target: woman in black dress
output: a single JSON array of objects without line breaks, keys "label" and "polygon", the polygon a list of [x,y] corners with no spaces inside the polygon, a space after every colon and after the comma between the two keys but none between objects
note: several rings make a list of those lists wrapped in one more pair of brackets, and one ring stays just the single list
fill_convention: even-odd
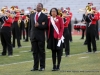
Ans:
[{"label": "woman in black dress", "polygon": [[[48,28],[48,41],[47,48],[50,49],[51,49],[52,53],[53,69],[51,70],[54,71],[60,70],[61,57],[63,46],[62,42],[59,47],[57,46],[58,42],[61,38],[63,34],[64,27],[62,18],[58,16],[58,10],[56,8],[52,8],[50,12],[50,16],[51,15],[49,19]],[[55,30],[53,25],[51,21],[51,17],[52,17],[54,21],[56,26],[57,26],[59,33],[58,35],[56,31],[57,30]],[[57,58],[57,63],[56,60],[56,56]]]}]

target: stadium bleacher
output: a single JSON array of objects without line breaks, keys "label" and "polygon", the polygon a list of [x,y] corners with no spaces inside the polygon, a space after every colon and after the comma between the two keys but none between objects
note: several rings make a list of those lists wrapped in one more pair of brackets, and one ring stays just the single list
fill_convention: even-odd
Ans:
[{"label": "stadium bleacher", "polygon": [[82,14],[83,13],[78,13],[79,9],[81,8],[85,8],[85,6],[86,6],[88,2],[92,2],[99,10],[100,8],[100,0],[74,0],[76,1],[70,0],[15,0],[17,1],[13,0],[0,0],[0,8],[2,8],[4,6],[8,6],[9,7],[15,5],[19,6],[20,9],[27,9],[27,7],[30,7],[28,6],[35,8],[37,3],[41,2],[42,3],[45,5],[43,6],[49,10],[53,7],[61,8],[62,7],[67,8],[65,7],[70,7],[71,9],[72,14],[73,12],[73,16],[72,20],[74,20],[74,18],[78,18],[76,19],[81,20]]}]

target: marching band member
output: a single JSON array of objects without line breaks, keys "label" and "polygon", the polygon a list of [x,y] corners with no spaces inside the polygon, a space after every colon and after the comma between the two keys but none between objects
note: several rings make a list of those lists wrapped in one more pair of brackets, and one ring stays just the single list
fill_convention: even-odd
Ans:
[{"label": "marching band member", "polygon": [[[61,57],[62,53],[63,45],[62,43],[63,37],[62,39],[64,27],[62,18],[58,16],[58,10],[56,8],[52,8],[50,11],[50,17],[48,25],[48,39],[47,44],[48,42],[47,47],[49,49],[51,49],[52,53],[52,57],[53,67],[52,71],[56,71],[60,70]],[[60,43],[59,42],[60,40],[61,42]],[[58,46],[58,42],[59,44],[59,45]],[[56,60],[57,58],[57,62]]]},{"label": "marching band member", "polygon": [[64,33],[63,34],[65,39],[64,40],[65,52],[66,57],[67,56],[70,55],[70,42],[69,37],[70,39],[68,26],[70,22],[70,17],[68,15],[66,10],[65,9],[63,14],[64,26]]},{"label": "marching band member", "polygon": [[13,24],[12,25],[12,29],[13,41],[13,47],[15,47],[15,39],[17,39],[17,42],[18,48],[21,47],[20,38],[20,29],[18,25],[19,22],[22,22],[20,21],[18,21],[20,16],[20,10],[18,9],[15,10],[15,15]]},{"label": "marching band member", "polygon": [[99,30],[98,32],[99,26],[98,22],[99,20],[99,13],[96,8],[95,6],[95,12],[96,10],[95,14],[97,15],[98,19],[96,23],[96,39],[99,40]]},{"label": "marching band member", "polygon": [[5,7],[2,7],[2,8],[0,12],[0,37],[1,35],[1,27],[4,22],[4,18],[7,17],[5,15],[5,11],[6,11]]},{"label": "marching band member", "polygon": [[93,52],[96,52],[97,50],[95,37],[96,35],[96,22],[98,19],[98,17],[95,10],[95,7],[92,7],[92,9],[91,13],[88,14],[87,11],[85,15],[86,15],[86,19],[84,20],[88,23],[87,26],[88,24],[86,34],[87,44],[88,52],[92,52],[91,45],[92,43],[93,48]]},{"label": "marching band member", "polygon": [[[18,25],[20,34],[20,39],[21,41],[22,33],[23,31],[25,33],[24,30],[25,27],[24,26],[24,20],[23,22],[21,14],[18,21]],[[24,37],[24,35],[26,34],[23,34],[23,39]]]},{"label": "marching band member", "polygon": [[9,10],[8,9],[5,13],[5,18],[3,20],[4,22],[1,27],[1,43],[3,47],[2,56],[5,56],[7,52],[8,49],[8,56],[9,56],[13,55],[13,51],[11,41],[11,27],[13,20],[12,16],[11,15]]},{"label": "marching band member", "polygon": [[72,30],[71,20],[72,16],[72,12],[70,12],[70,7],[68,7],[65,9],[69,11],[67,12],[70,18],[70,21],[68,27],[69,31],[69,35],[71,35],[69,37],[71,43],[72,41],[72,32],[71,34]]},{"label": "marching band member", "polygon": [[21,11],[21,15],[22,19],[21,24],[22,26],[21,33],[23,33],[23,38],[25,41],[25,26],[24,21],[26,17],[25,12],[25,10],[23,8]]},{"label": "marching band member", "polygon": [[[86,24],[85,19],[85,15],[84,13],[81,21],[81,23]],[[81,39],[84,39],[84,37],[86,29],[82,29],[82,35]]]},{"label": "marching band member", "polygon": [[29,21],[29,15],[26,15],[26,19],[24,21],[25,29],[26,33],[26,37],[25,42],[29,41],[28,40],[29,33],[28,35],[29,31],[28,33]]}]

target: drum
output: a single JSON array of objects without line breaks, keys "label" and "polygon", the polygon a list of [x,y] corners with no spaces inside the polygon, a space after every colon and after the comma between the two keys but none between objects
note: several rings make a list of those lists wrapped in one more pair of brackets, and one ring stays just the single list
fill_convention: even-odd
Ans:
[{"label": "drum", "polygon": [[86,24],[79,24],[81,25],[80,28],[80,29],[85,30],[86,28]]},{"label": "drum", "polygon": [[76,30],[80,30],[80,24],[74,24],[74,29]]}]

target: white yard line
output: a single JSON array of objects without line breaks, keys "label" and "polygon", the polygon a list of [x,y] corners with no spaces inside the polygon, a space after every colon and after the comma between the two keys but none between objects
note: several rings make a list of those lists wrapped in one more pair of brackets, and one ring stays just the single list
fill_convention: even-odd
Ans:
[{"label": "white yard line", "polygon": [[79,59],[82,59],[89,58],[89,56],[84,56],[86,57],[79,57]]},{"label": "white yard line", "polygon": [[[21,51],[18,53],[23,53],[30,52],[30,50],[26,50],[28,51]],[[45,51],[48,52],[50,51]]]},{"label": "white yard line", "polygon": [[[18,49],[20,49],[21,48],[25,48],[30,47],[32,46],[23,46]],[[19,47],[15,47],[14,49],[18,48]]]},{"label": "white yard line", "polygon": [[8,56],[10,57],[14,57],[19,56],[21,55],[14,55],[12,56]]},{"label": "white yard line", "polygon": [[[24,63],[31,62],[33,62],[33,60],[31,60],[29,61],[18,62],[16,63],[6,64],[0,65],[0,68],[2,66],[6,66],[11,65]],[[74,54],[67,57],[69,57],[78,55],[89,54],[87,53],[81,53],[79,54]],[[53,59],[51,58],[46,58],[46,60]],[[98,53],[100,53],[100,51],[95,52]],[[66,56],[61,56],[64,57]]]},{"label": "white yard line", "polygon": [[[30,46],[23,46],[18,49],[22,48],[30,47],[32,46]],[[14,49],[18,48],[19,47],[15,47]],[[1,48],[0,50],[2,50]]]},{"label": "white yard line", "polygon": [[21,51],[18,53],[22,53],[31,52],[29,50],[27,51]]}]

